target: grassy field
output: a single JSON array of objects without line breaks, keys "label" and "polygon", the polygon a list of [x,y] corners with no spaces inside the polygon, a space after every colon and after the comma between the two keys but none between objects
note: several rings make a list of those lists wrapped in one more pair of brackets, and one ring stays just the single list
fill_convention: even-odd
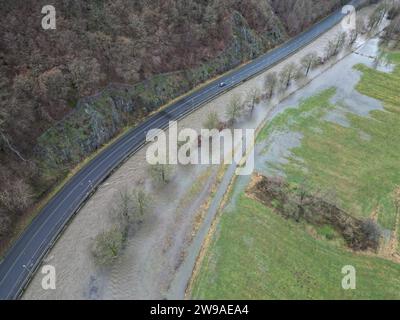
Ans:
[{"label": "grassy field", "polygon": [[[192,298],[199,299],[361,299],[386,299],[393,298],[400,299],[400,265],[382,259],[355,255],[326,240],[318,240],[307,231],[304,226],[285,219],[272,212],[266,207],[242,194],[234,211],[224,213],[221,218],[218,229],[203,261],[200,272],[193,285]],[[343,290],[341,286],[343,275],[341,271],[344,265],[353,265],[357,271],[357,290]]]},{"label": "grassy field", "polygon": [[[325,227],[315,230],[309,226],[285,220],[262,205],[242,194],[236,203],[236,207],[228,212],[224,212],[193,284],[192,298],[221,299],[297,299],[301,298],[314,299],[400,299],[400,265],[380,258],[352,253],[345,249],[330,228]],[[302,134],[301,146],[292,149],[288,163],[278,166],[292,182],[298,182],[306,178],[313,189],[335,190],[340,206],[356,216],[370,217],[375,210],[378,214],[378,222],[385,228],[393,230],[396,218],[392,200],[393,190],[400,185],[400,145],[397,138],[400,134],[400,53],[390,53],[389,58],[398,65],[392,74],[383,73],[359,64],[355,68],[363,74],[357,88],[359,92],[381,101],[385,109],[372,111],[367,118],[346,111],[345,106],[333,105],[330,100],[336,92],[335,88],[324,91],[302,102],[298,108],[286,110],[265,127],[258,137],[258,141],[264,140],[276,131],[292,131]],[[341,267],[352,264],[357,269],[357,289],[345,291],[341,287]],[[325,116],[334,109],[342,110],[349,126],[344,126],[325,120]]]}]

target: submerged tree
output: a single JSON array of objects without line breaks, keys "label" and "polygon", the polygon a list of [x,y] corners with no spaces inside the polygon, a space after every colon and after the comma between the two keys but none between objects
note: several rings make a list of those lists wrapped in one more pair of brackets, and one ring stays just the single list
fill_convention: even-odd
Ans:
[{"label": "submerged tree", "polygon": [[290,86],[292,82],[292,81],[295,77],[297,71],[297,67],[295,63],[290,63],[286,65],[285,65],[280,74],[280,79],[281,89],[282,91],[286,91]]},{"label": "submerged tree", "polygon": [[333,57],[338,55],[341,52],[345,45],[347,36],[346,32],[339,32],[336,36],[334,40],[330,40],[327,45],[325,49],[325,57],[327,60]]},{"label": "submerged tree", "polygon": [[228,121],[230,125],[234,125],[238,119],[242,116],[243,110],[243,104],[239,95],[234,95],[232,98],[226,111],[226,115],[228,119]]},{"label": "submerged tree", "polygon": [[172,168],[170,165],[166,164],[156,164],[154,165],[150,165],[149,170],[154,182],[155,182],[160,185],[165,185],[169,183],[171,179],[172,175]]},{"label": "submerged tree", "polygon": [[318,55],[316,52],[312,52],[310,53],[309,53],[301,59],[301,62],[300,62],[304,69],[305,75],[307,77],[310,71],[318,65],[319,59]]},{"label": "submerged tree", "polygon": [[97,265],[102,266],[110,266],[119,256],[123,246],[124,239],[123,234],[118,227],[113,227],[112,229],[103,232],[98,235],[95,240],[92,250],[92,254],[94,258]]},{"label": "submerged tree", "polygon": [[209,113],[206,120],[204,124],[203,124],[205,128],[210,130],[215,129],[217,129],[219,126],[220,121],[218,116],[217,112],[213,111]]},{"label": "submerged tree", "polygon": [[265,76],[264,83],[264,87],[267,93],[267,98],[270,99],[271,99],[274,93],[278,83],[278,76],[276,72],[270,72]]},{"label": "submerged tree", "polygon": [[139,189],[135,191],[134,192],[134,210],[135,212],[134,219],[133,223],[138,224],[142,223],[144,219],[144,217],[148,214],[151,207],[151,198],[143,189]]},{"label": "submerged tree", "polygon": [[129,189],[125,188],[118,192],[115,197],[112,209],[112,214],[116,217],[123,232],[126,236],[131,222],[134,216],[134,199],[132,193],[127,190]]},{"label": "submerged tree", "polygon": [[383,4],[378,5],[375,10],[371,13],[368,20],[368,24],[367,24],[369,32],[373,31],[373,29],[377,28],[381,23],[385,16],[388,12],[389,8],[385,3],[381,3]]},{"label": "submerged tree", "polygon": [[256,104],[259,99],[260,95],[260,91],[258,88],[254,88],[250,90],[246,98],[246,101],[250,108],[250,115],[252,115]]}]

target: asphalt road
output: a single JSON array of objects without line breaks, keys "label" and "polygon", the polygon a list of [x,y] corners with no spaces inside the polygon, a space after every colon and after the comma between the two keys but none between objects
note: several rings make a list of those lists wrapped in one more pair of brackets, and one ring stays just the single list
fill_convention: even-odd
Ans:
[{"label": "asphalt road", "polygon": [[[343,17],[342,12],[338,11],[300,35],[274,50],[196,91],[153,116],[139,126],[134,128],[103,151],[79,171],[50,201],[36,217],[23,233],[1,262],[0,267],[0,299],[15,299],[19,297],[35,270],[40,266],[41,260],[54,243],[69,221],[90,196],[96,187],[117,167],[126,159],[144,145],[146,134],[149,130],[157,128],[166,128],[170,120],[178,120],[217,96],[262,72],[291,55],[323,34],[339,22]],[[225,82],[226,86],[221,88],[218,83]]]}]

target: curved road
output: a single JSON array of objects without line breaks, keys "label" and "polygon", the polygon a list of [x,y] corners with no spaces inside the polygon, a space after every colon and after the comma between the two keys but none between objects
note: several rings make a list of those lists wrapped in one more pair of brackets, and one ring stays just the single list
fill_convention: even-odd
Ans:
[{"label": "curved road", "polygon": [[[296,52],[311,42],[338,23],[345,15],[338,11],[305,32],[276,49],[254,60],[248,64],[232,72],[196,91],[190,95],[178,101],[164,110],[152,116],[145,122],[130,131],[107,148],[86,165],[74,176],[68,182],[49,202],[26,229],[1,262],[0,267],[0,299],[17,299],[22,293],[32,275],[39,266],[42,259],[55,242],[73,216],[86,201],[97,186],[106,179],[108,175],[126,159],[144,145],[147,131],[156,128],[166,128],[170,120],[178,120],[224,92],[255,76]],[[221,88],[218,83],[225,82],[226,86]]]}]

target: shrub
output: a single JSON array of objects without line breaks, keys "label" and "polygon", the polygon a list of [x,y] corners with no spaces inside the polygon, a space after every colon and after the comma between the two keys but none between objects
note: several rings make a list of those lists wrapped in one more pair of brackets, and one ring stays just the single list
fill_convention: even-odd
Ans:
[{"label": "shrub", "polygon": [[94,258],[97,265],[102,266],[109,266],[116,261],[122,251],[124,240],[123,234],[119,227],[114,227],[107,231],[100,233],[96,238],[92,249],[92,253]]},{"label": "shrub", "polygon": [[362,244],[365,249],[370,248],[376,251],[379,247],[380,241],[382,235],[381,230],[377,223],[371,219],[366,219],[361,222],[361,231],[363,236],[362,243]]}]

